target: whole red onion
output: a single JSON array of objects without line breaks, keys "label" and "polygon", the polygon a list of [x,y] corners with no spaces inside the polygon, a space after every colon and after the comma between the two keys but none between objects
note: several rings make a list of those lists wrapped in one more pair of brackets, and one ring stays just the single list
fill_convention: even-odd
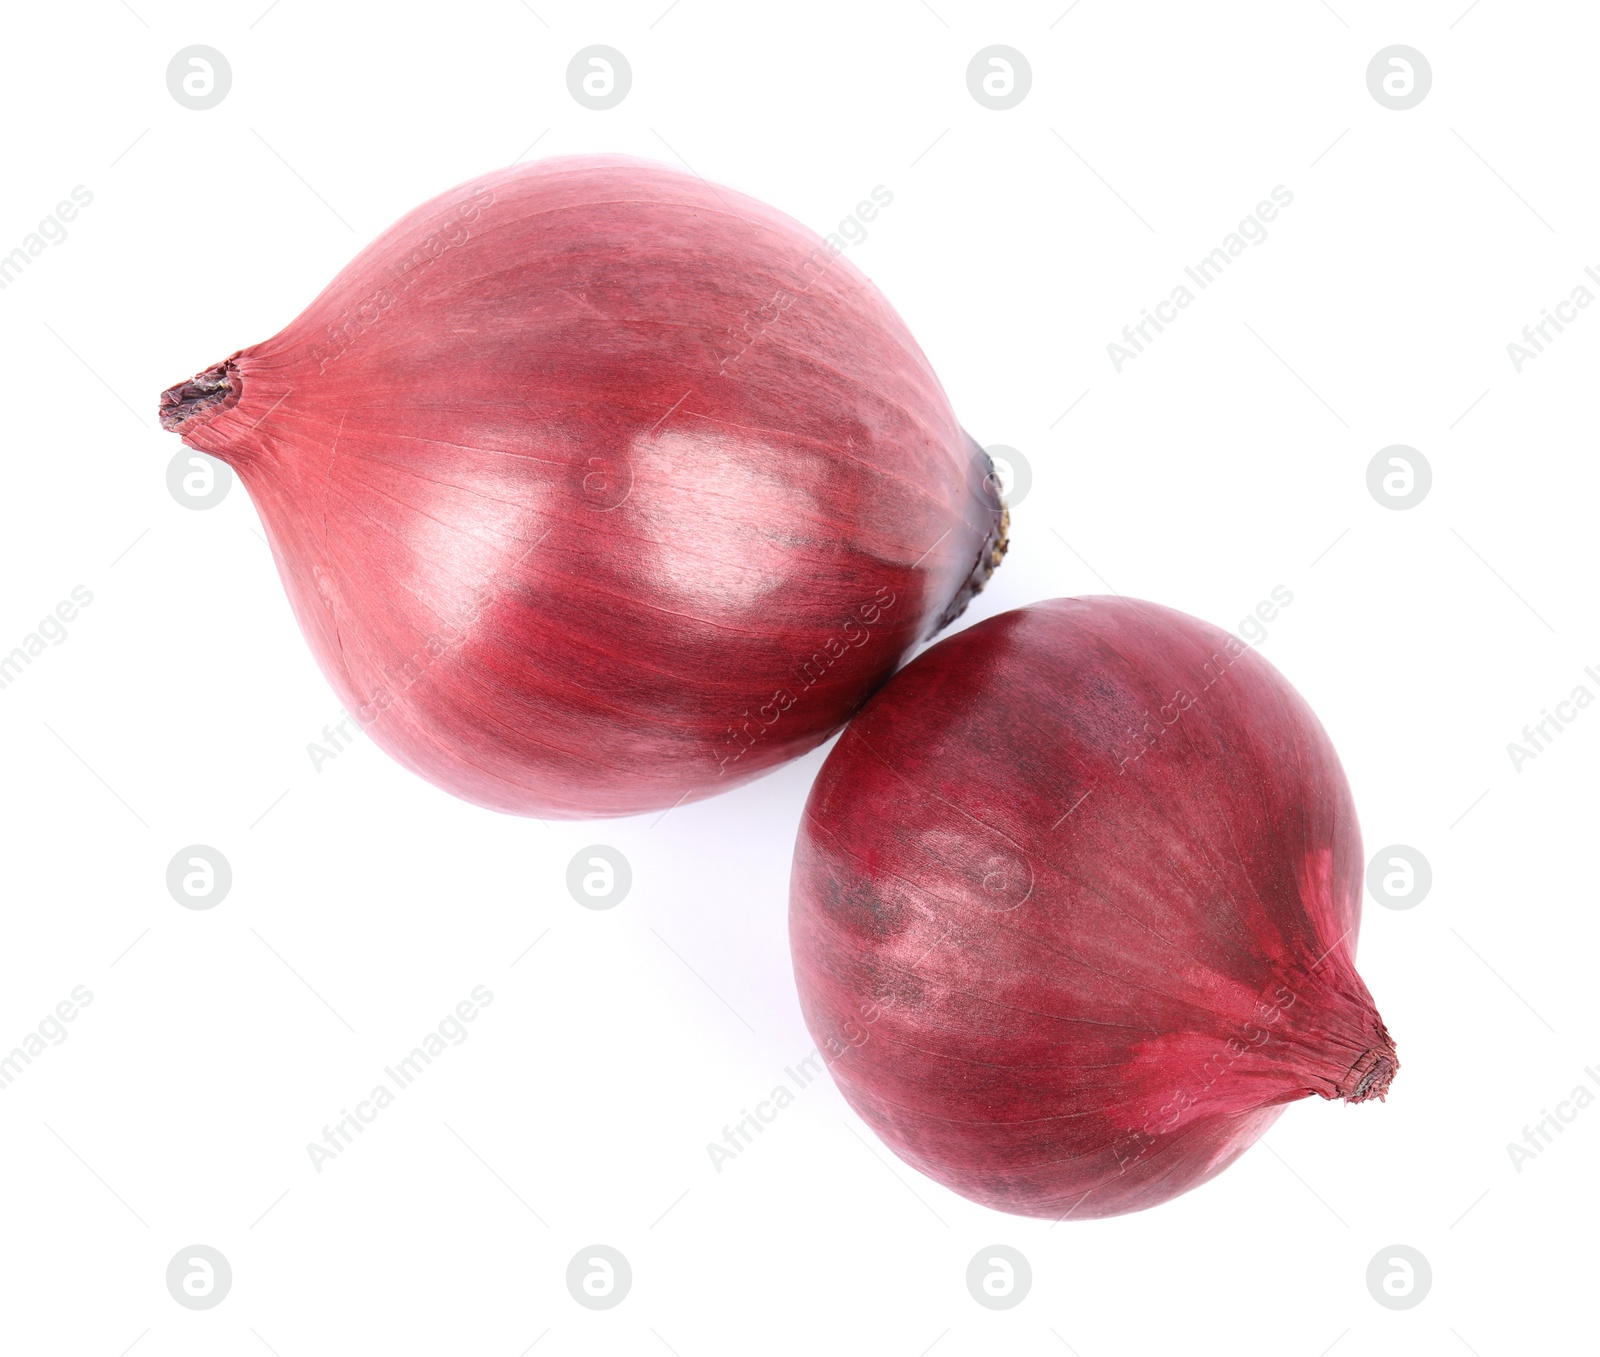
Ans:
[{"label": "whole red onion", "polygon": [[1384,1095],[1397,1066],[1394,1047],[1353,964],[1363,882],[1359,827],[1340,763],[1316,717],[1277,671],[1236,637],[1175,611],[1131,599],[1054,599],[990,619],[935,645],[894,678],[850,724],[825,763],[807,805],[792,872],[791,937],[804,1016],[847,1100],[904,1160],[961,1194],[1004,1211],[1059,1218],[1103,1217],[1153,1206],[1210,1179],[1255,1141],[1290,1102],[1312,1094],[1358,1102]]},{"label": "whole red onion", "polygon": [[491,173],[415,210],[365,249],[288,328],[164,393],[161,424],[236,469],[260,511],[294,611],[323,669],[350,710],[399,761],[455,794],[502,811],[555,816],[615,815],[671,806],[739,784],[820,743],[928,636],[962,610],[1004,552],[1004,512],[987,479],[987,458],[961,430],[927,361],[887,302],[833,247],[770,207],[667,168],[616,157],[558,159]]}]

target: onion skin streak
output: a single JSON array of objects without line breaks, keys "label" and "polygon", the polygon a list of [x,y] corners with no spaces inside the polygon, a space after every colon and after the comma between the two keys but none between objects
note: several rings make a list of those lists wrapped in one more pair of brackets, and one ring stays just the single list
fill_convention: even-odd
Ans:
[{"label": "onion skin streak", "polygon": [[1384,1095],[1397,1066],[1393,1044],[1353,963],[1363,887],[1360,830],[1340,762],[1313,712],[1275,669],[1236,637],[1171,609],[1118,597],[1049,600],[981,622],[921,654],[865,706],[828,757],[810,796],[794,859],[790,933],[804,1017],[846,1099],[902,1159],[960,1194],[1002,1211],[1059,1219],[1109,1216],[1154,1206],[1207,1181],[1251,1145],[1290,1102],[1313,1094],[1357,1102]]},{"label": "onion skin streak", "polygon": [[505,812],[552,817],[608,816],[662,809],[745,782],[824,741],[923,639],[959,612],[1004,553],[1004,512],[927,361],[882,295],[816,236],[770,207],[663,167],[617,157],[574,157],[498,170],[423,205],[373,242],[288,328],[166,392],[161,423],[237,470],[259,510],[293,609],[319,663],[348,709],[397,760],[455,795]]}]

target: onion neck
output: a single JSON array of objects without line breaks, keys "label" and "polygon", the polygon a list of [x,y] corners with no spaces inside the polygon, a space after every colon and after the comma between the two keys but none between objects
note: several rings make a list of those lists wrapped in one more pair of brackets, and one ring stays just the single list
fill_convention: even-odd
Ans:
[{"label": "onion neck", "polygon": [[1320,967],[1293,967],[1279,992],[1294,996],[1285,1007],[1279,999],[1279,1018],[1268,1024],[1273,1036],[1268,1049],[1286,1071],[1320,1097],[1356,1103],[1385,1098],[1399,1065],[1395,1046],[1366,989],[1352,968],[1335,965],[1332,957]]},{"label": "onion neck", "polygon": [[1339,1093],[1347,1102],[1358,1103],[1374,1097],[1384,1101],[1394,1075],[1399,1068],[1393,1042],[1384,1031],[1384,1043],[1379,1047],[1369,1048],[1352,1068],[1347,1077],[1349,1091]]},{"label": "onion neck", "polygon": [[236,362],[230,358],[162,392],[159,410],[160,425],[163,429],[186,436],[196,432],[222,411],[237,405],[242,393],[242,383]]}]

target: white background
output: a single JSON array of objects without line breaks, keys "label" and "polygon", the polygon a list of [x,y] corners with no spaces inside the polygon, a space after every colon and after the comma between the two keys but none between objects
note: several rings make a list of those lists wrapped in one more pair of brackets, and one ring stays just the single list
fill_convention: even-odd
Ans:
[{"label": "white background", "polygon": [[[1600,265],[1594,162],[1596,17],[1575,4],[1283,0],[1233,5],[896,1],[788,6],[492,0],[390,5],[85,3],[8,5],[0,83],[7,165],[0,252],[10,251],[80,183],[94,201],[0,296],[7,488],[0,504],[0,652],[82,585],[94,601],[0,696],[4,750],[0,1050],[14,1045],[79,984],[94,1001],[1,1095],[0,1347],[20,1354],[471,1353],[925,1353],[1515,1354],[1591,1346],[1598,1110],[1587,1110],[1519,1174],[1505,1148],[1599,1066],[1592,841],[1596,708],[1517,772],[1505,746],[1600,664],[1593,604],[1597,307],[1518,374],[1505,347]],[[1301,1103],[1220,1179],[1152,1212],[1060,1227],[981,1210],[900,1165],[819,1080],[719,1175],[705,1149],[809,1052],[785,948],[788,858],[820,751],[738,793],[655,817],[587,825],[504,818],[448,798],[362,742],[315,772],[305,748],[340,711],[297,632],[244,490],[199,513],[169,495],[164,470],[180,445],[153,418],[161,389],[282,327],[362,245],[413,205],[515,157],[616,149],[690,167],[828,232],[880,183],[895,196],[851,256],[902,312],[978,441],[1019,448],[1034,470],[1006,564],[961,625],[1039,598],[1116,589],[1233,627],[1278,584],[1295,595],[1260,647],[1319,712],[1348,768],[1369,851],[1403,842],[1432,862],[1432,893],[1404,913],[1368,904],[1359,962],[1403,1060],[1387,1104]],[[480,983],[495,1000],[450,1051],[320,1175],[304,1148]],[[1269,233],[1119,375],[1105,348],[1280,183],[1295,196]],[[580,910],[563,884],[573,853],[599,841],[628,856],[635,885],[614,911]],[[567,1260],[595,1242],[622,1250],[635,1279],[620,1307],[591,1313],[566,1292]],[[1033,1292],[1006,1313],[977,1306],[963,1282],[970,1257],[1003,1242],[1031,1260]],[[214,910],[179,909],[164,886],[168,860],[194,842],[226,854],[235,884]],[[166,1292],[167,1260],[199,1242],[231,1260],[234,1288],[215,1310],[190,1312]],[[634,85],[618,108],[591,112],[567,92],[566,62],[592,42],[624,52]],[[1435,1278],[1422,1305],[1394,1313],[1367,1293],[1368,1260],[1396,1242],[1423,1251]],[[967,61],[994,42],[1025,53],[1034,83],[1020,106],[996,113],[967,93]],[[1395,42],[1426,54],[1434,86],[1411,111],[1384,109],[1366,89],[1368,59]],[[208,112],[180,107],[164,83],[170,57],[199,42],[227,55],[233,88]],[[1367,463],[1394,442],[1419,448],[1434,470],[1426,501],[1397,513],[1368,494]]]}]

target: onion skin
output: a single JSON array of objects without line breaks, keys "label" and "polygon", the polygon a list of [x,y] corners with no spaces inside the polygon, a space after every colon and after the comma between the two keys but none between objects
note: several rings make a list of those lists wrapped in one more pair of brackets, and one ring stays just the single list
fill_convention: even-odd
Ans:
[{"label": "onion skin", "polygon": [[286,329],[164,393],[162,425],[234,467],[255,501],[301,630],[346,707],[393,757],[451,793],[504,812],[555,817],[620,815],[668,808],[745,782],[822,742],[925,639],[964,607],[1004,552],[1004,510],[982,475],[987,460],[959,426],[927,361],[881,294],[816,236],[768,206],[663,167],[615,156],[556,159],[490,173],[413,211],[372,244]]},{"label": "onion skin", "polygon": [[1208,624],[1153,604],[1114,597],[1049,600],[992,618],[940,642],[906,667],[853,720],[824,764],[806,807],[791,879],[791,939],[803,1015],[845,1098],[902,1159],[958,1193],[998,1210],[1056,1219],[1110,1216],[1155,1206],[1206,1181],[1231,1163],[1297,1098],[1382,1099],[1397,1067],[1393,1044],[1353,963],[1362,893],[1362,843],[1349,789],[1335,752],[1315,716],[1282,676],[1244,642]]}]

